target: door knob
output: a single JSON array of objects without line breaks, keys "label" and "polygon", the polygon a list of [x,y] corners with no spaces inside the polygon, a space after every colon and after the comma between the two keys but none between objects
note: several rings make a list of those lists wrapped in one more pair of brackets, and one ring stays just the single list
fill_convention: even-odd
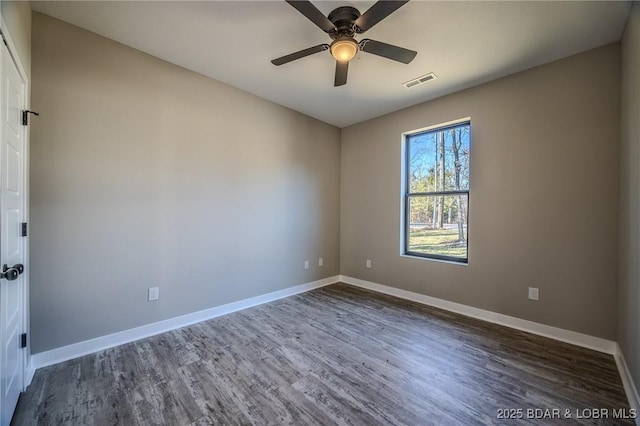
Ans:
[{"label": "door knob", "polygon": [[15,264],[12,268],[17,270],[19,275],[21,275],[24,271],[24,265],[22,264]]},{"label": "door knob", "polygon": [[3,270],[0,274],[0,279],[7,279],[8,281],[12,281],[17,279],[20,274],[18,270],[14,268],[9,268],[6,264],[3,266]]}]

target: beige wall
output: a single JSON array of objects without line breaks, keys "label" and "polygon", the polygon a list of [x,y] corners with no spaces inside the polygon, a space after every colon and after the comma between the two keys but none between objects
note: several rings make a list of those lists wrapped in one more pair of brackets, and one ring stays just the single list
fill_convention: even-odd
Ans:
[{"label": "beige wall", "polygon": [[[344,129],[342,135],[341,228],[341,274],[608,339],[615,339],[617,260],[618,170],[620,91],[619,44],[613,44]],[[469,264],[465,266],[400,256],[401,133],[469,116],[472,122]],[[540,302],[527,301],[528,286],[540,288]],[[364,268],[367,257],[373,261],[373,269]]]},{"label": "beige wall", "polygon": [[620,274],[618,322],[618,340],[637,388],[640,389],[640,118],[640,5],[636,2],[632,7],[622,41],[622,116],[621,154],[620,158],[621,168],[620,249]]},{"label": "beige wall", "polygon": [[[32,127],[31,188],[31,286],[32,352],[37,352],[339,274],[339,228],[340,132],[336,128],[49,17],[33,13],[33,107],[42,114]],[[147,287],[160,286],[160,301],[147,303]],[[310,270],[302,268],[305,259],[310,260]],[[324,267],[317,267],[319,256],[324,257]]]},{"label": "beige wall", "polygon": [[[616,339],[616,307],[619,126],[620,104],[620,45],[610,45],[341,130],[43,15],[33,14],[33,107],[43,113],[32,129],[31,205],[32,211],[31,308],[33,353],[333,275],[342,274],[609,339]],[[471,116],[472,130],[470,237],[469,266],[399,257],[401,132]],[[532,303],[526,299],[528,286],[540,287],[541,301]],[[146,303],[146,289],[160,286],[160,301]],[[373,259],[373,269],[364,268],[365,258]],[[306,258],[312,263],[309,272],[301,267]],[[320,255],[326,260],[323,269],[316,266]]]},{"label": "beige wall", "polygon": [[6,23],[11,37],[26,73],[30,77],[31,69],[31,9],[28,1],[3,1],[0,2],[0,12],[2,16],[2,20]]}]

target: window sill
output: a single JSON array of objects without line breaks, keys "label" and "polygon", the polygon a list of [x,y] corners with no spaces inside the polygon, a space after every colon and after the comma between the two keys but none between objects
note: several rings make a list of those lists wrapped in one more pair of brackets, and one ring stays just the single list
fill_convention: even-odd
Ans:
[{"label": "window sill", "polygon": [[437,262],[449,264],[461,266],[468,266],[468,260],[465,262],[460,262],[442,259],[431,258],[427,257],[418,256],[407,254],[400,254],[400,257],[419,260]]}]

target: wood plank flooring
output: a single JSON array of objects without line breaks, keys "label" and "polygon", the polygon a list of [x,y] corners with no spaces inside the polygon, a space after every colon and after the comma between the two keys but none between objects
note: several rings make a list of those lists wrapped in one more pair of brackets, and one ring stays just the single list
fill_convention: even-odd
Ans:
[{"label": "wood plank flooring", "polygon": [[[12,425],[148,425],[247,425],[446,425],[531,424],[633,424],[632,420],[575,418],[576,410],[593,409],[630,409],[613,359],[607,355],[343,284],[336,284],[38,370],[30,387],[21,395]],[[527,409],[571,410],[573,419],[527,419]],[[522,419],[498,419],[499,409],[523,409]]]}]

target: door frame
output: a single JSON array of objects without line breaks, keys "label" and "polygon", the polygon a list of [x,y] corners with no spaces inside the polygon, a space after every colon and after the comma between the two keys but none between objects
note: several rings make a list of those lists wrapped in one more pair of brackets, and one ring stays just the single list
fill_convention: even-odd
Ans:
[{"label": "door frame", "polygon": [[[30,336],[29,293],[29,236],[24,237],[24,253],[25,265],[23,287],[23,332],[27,334],[27,346],[22,354],[23,360],[23,386],[22,391],[25,391],[27,387],[32,381],[35,370],[31,354]],[[4,41],[12,58],[20,76],[24,83],[24,91],[23,96],[24,101],[23,110],[29,109],[30,103],[30,81],[24,67],[4,19],[0,13],[0,36]],[[24,139],[23,172],[24,185],[23,189],[24,193],[23,206],[24,221],[29,224],[29,181],[30,133],[29,126],[22,126],[22,130]],[[0,173],[2,172],[0,162]]]}]

